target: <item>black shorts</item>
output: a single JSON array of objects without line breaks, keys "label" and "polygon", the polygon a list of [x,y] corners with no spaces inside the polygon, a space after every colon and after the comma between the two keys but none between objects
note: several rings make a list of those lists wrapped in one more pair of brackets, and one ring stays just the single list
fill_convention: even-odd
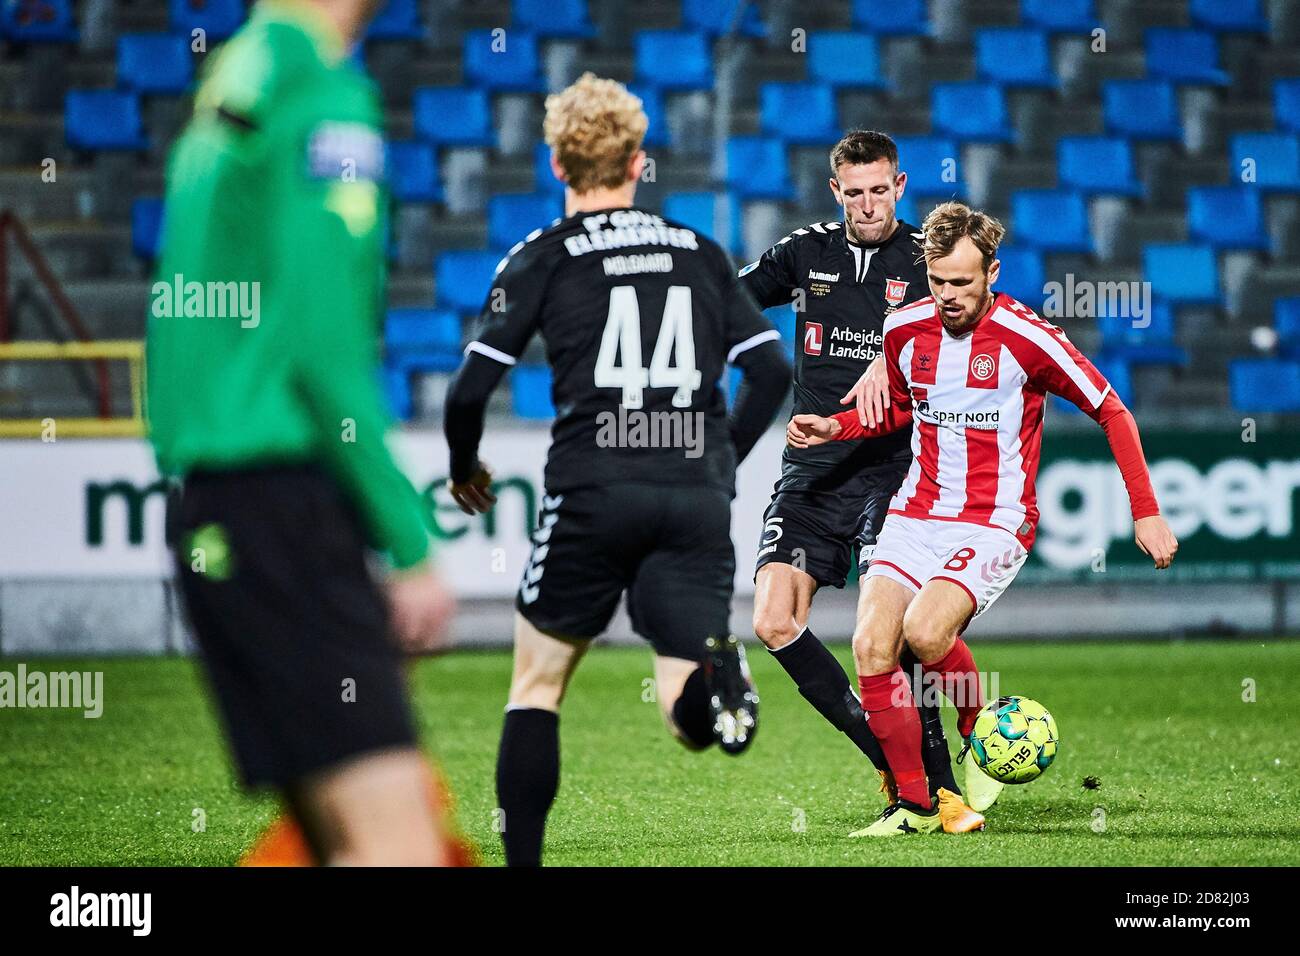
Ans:
[{"label": "black shorts", "polygon": [[785,487],[779,481],[764,518],[755,571],[769,563],[788,563],[812,576],[819,586],[843,587],[852,564],[854,547],[858,549],[859,570],[864,570],[887,513],[889,502],[904,480],[911,463],[910,457],[869,467],[848,482],[833,490]]},{"label": "black shorts", "polygon": [[394,747],[415,746],[416,737],[405,688],[400,651],[391,637],[385,602],[367,567],[365,538],[354,510],[330,477],[308,466],[191,474],[169,508],[169,533],[177,563],[177,578],[241,776],[247,786],[284,786],[355,756]]},{"label": "black shorts", "polygon": [[691,660],[702,660],[707,636],[727,634],[735,570],[734,551],[730,535],[730,495],[709,487],[628,482],[578,489],[545,496],[529,559],[516,597],[516,608],[535,628],[562,637],[590,639],[605,631],[624,591],[628,597],[628,612],[635,631],[648,640],[657,654]]}]

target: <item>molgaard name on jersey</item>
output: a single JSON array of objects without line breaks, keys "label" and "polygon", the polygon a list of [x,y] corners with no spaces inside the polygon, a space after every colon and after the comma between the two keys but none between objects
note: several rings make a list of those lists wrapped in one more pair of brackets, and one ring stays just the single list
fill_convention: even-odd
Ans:
[{"label": "molgaard name on jersey", "polygon": [[625,255],[606,257],[602,261],[606,276],[621,276],[646,273],[665,273],[673,270],[673,259],[669,253],[642,255]]}]

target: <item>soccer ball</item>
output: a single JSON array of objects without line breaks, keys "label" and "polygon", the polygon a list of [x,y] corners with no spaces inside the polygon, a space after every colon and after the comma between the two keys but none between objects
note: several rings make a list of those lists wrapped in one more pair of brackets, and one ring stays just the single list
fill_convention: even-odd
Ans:
[{"label": "soccer ball", "polygon": [[1039,777],[1052,763],[1057,753],[1059,740],[1055,720],[1043,705],[1027,697],[1005,696],[987,704],[977,716],[970,739],[970,751],[978,767],[993,779],[1009,784],[1027,783]]}]

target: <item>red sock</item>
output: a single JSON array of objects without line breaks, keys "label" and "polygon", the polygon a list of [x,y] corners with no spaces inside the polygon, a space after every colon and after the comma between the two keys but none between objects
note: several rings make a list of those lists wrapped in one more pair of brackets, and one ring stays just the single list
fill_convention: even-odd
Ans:
[{"label": "red sock", "polygon": [[922,731],[920,719],[909,683],[900,667],[890,673],[860,677],[861,704],[869,719],[869,726],[881,745],[895,779],[900,797],[928,809],[931,805],[927,780],[922,759],[921,743]]},{"label": "red sock", "polygon": [[934,662],[922,665],[924,673],[937,673],[941,675],[943,692],[956,707],[958,712],[957,728],[963,737],[969,736],[978,713],[985,703],[978,673],[970,649],[964,640],[959,636],[946,656]]}]

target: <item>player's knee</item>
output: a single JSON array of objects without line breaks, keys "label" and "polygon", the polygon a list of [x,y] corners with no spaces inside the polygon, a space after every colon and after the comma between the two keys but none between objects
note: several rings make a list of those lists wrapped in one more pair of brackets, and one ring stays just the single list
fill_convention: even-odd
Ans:
[{"label": "player's knee", "polygon": [[890,643],[868,629],[860,628],[853,634],[852,647],[858,675],[871,675],[888,672],[897,664],[895,656],[891,654]]},{"label": "player's knee", "polygon": [[777,649],[793,641],[800,631],[792,614],[775,613],[766,609],[756,608],[753,620],[754,633],[769,649]]},{"label": "player's knee", "polygon": [[943,656],[951,645],[954,636],[950,630],[937,626],[935,622],[916,615],[910,614],[904,617],[903,632],[904,640],[921,662],[930,662]]},{"label": "player's knee", "polygon": [[533,662],[517,671],[512,682],[509,698],[509,702],[513,706],[552,710],[558,709],[566,688],[569,671],[566,666],[550,666],[545,662]]}]

